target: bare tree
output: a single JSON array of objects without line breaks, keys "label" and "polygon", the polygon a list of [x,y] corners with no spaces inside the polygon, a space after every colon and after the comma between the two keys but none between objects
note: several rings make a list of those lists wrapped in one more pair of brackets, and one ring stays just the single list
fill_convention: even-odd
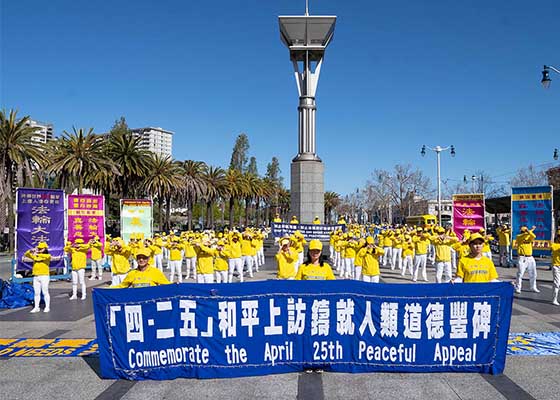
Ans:
[{"label": "bare tree", "polygon": [[531,164],[528,167],[519,169],[516,174],[509,182],[512,187],[517,186],[538,186],[547,185],[548,183],[546,172],[542,169],[536,167]]}]

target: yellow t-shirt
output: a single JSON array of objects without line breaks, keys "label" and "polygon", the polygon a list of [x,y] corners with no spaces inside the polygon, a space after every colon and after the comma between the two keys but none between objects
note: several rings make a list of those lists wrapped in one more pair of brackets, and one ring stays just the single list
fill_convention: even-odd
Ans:
[{"label": "yellow t-shirt", "polygon": [[551,243],[552,257],[552,265],[555,266],[560,266],[560,243]]},{"label": "yellow t-shirt", "polygon": [[334,280],[335,278],[331,268],[329,264],[325,263],[322,265],[324,266],[312,264],[304,264],[299,267],[295,280]]},{"label": "yellow t-shirt", "polygon": [[386,252],[382,248],[376,247],[370,249],[366,247],[360,250],[361,255],[362,259],[362,274],[368,276],[375,276],[380,275],[379,264],[378,258]]},{"label": "yellow t-shirt", "polygon": [[493,263],[489,258],[482,256],[481,258],[477,259],[470,256],[461,258],[457,268],[457,276],[462,278],[464,283],[486,283],[498,278],[497,272]]},{"label": "yellow t-shirt", "polygon": [[24,257],[30,258],[34,261],[32,271],[33,276],[41,276],[50,274],[50,267],[51,255],[46,253],[39,253],[34,256],[30,250],[24,254]]},{"label": "yellow t-shirt", "polygon": [[288,253],[280,251],[276,254],[275,259],[276,257],[278,267],[277,278],[282,279],[294,278],[296,275],[295,267],[295,263],[298,259],[298,254],[293,249],[289,249]]},{"label": "yellow t-shirt", "polygon": [[154,267],[149,266],[143,271],[136,269],[131,270],[126,276],[125,278],[119,285],[111,286],[111,288],[126,288],[131,287],[135,288],[153,286],[167,284],[171,284],[168,280],[160,270]]}]

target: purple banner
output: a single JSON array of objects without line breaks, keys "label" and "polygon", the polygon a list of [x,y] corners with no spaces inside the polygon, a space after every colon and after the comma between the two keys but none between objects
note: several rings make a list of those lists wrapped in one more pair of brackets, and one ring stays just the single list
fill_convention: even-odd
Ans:
[{"label": "purple banner", "polygon": [[48,243],[50,255],[62,258],[58,261],[51,262],[51,269],[64,267],[63,257],[64,237],[64,194],[63,190],[24,188],[17,188],[17,214],[16,241],[17,271],[32,269],[32,263],[22,262],[22,256],[26,251],[35,247],[42,241]]},{"label": "purple banner", "polygon": [[457,194],[453,196],[453,229],[458,238],[462,240],[464,231],[468,229],[471,232],[478,232],[480,228],[485,228],[485,211],[484,194]]},{"label": "purple banner", "polygon": [[[86,244],[97,234],[102,244],[103,249],[105,245],[104,214],[104,197],[97,195],[68,195],[68,240],[72,242],[79,238],[84,240]],[[88,251],[88,255],[92,254]]]}]

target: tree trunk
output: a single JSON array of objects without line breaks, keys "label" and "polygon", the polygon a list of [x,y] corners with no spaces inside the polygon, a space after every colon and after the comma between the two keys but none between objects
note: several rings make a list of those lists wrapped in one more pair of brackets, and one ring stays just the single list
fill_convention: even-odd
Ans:
[{"label": "tree trunk", "polygon": [[247,197],[245,200],[245,225],[246,227],[249,226],[249,214],[250,202],[250,198]]},{"label": "tree trunk", "polygon": [[259,198],[257,198],[255,206],[255,226],[258,227],[259,225],[259,220],[260,222],[259,216],[260,206],[259,208],[260,202]]},{"label": "tree trunk", "polygon": [[212,203],[209,201],[207,201],[206,204],[206,221],[205,225],[207,229],[211,229],[211,219],[212,207]]},{"label": "tree trunk", "polygon": [[235,200],[233,196],[231,196],[229,200],[229,228],[230,230],[233,229],[234,221],[234,208]]},{"label": "tree trunk", "polygon": [[167,231],[167,229],[164,229],[162,222],[162,213],[163,203],[163,199],[162,197],[158,195],[158,227],[160,231]]},{"label": "tree trunk", "polygon": [[172,196],[168,195],[165,200],[166,204],[165,213],[165,225],[167,230],[171,229],[170,228],[170,215],[171,197]]},{"label": "tree trunk", "polygon": [[187,215],[188,221],[188,230],[191,231],[192,231],[192,218],[193,214],[192,213],[193,203],[191,198],[189,197],[188,201],[187,199],[188,217]]}]

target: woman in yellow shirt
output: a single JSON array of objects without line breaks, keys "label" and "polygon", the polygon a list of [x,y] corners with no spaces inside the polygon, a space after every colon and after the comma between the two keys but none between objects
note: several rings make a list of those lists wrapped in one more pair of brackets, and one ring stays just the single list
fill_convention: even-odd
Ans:
[{"label": "woman in yellow shirt", "polygon": [[474,233],[469,239],[470,254],[466,257],[462,257],[457,268],[456,278],[453,282],[478,283],[497,282],[498,275],[492,260],[482,255],[485,241],[485,237],[478,233]]},{"label": "woman in yellow shirt", "polygon": [[81,285],[81,300],[85,300],[86,298],[85,270],[87,263],[87,254],[91,244],[85,244],[83,239],[77,238],[72,245],[67,245],[63,250],[71,256],[71,263],[72,269],[71,273],[72,279],[72,295],[69,300],[77,300],[77,293],[78,283]]},{"label": "woman in yellow shirt", "polygon": [[298,254],[294,250],[290,248],[290,238],[282,238],[280,242],[280,248],[278,252],[275,257],[277,262],[278,269],[277,276],[278,279],[293,280],[296,275],[296,270],[295,265],[298,259]]},{"label": "woman in yellow shirt", "polygon": [[153,252],[148,248],[139,248],[136,253],[136,260],[138,265],[137,269],[131,270],[120,284],[112,285],[111,288],[127,288],[131,287],[135,288],[170,284],[163,272],[154,266],[150,266],[150,256]]},{"label": "woman in yellow shirt", "polygon": [[50,311],[50,297],[48,289],[50,280],[50,266],[51,256],[48,251],[48,245],[44,242],[40,242],[35,249],[29,250],[23,256],[33,261],[33,267],[32,271],[33,277],[34,299],[34,308],[29,312],[34,313],[40,312],[40,306],[39,308],[41,294],[43,294],[45,305],[44,312],[47,313]]},{"label": "woman in yellow shirt", "polygon": [[324,262],[321,258],[322,244],[319,240],[310,240],[307,259],[299,268],[296,276],[296,280],[334,280],[335,278],[331,268],[329,264]]}]

